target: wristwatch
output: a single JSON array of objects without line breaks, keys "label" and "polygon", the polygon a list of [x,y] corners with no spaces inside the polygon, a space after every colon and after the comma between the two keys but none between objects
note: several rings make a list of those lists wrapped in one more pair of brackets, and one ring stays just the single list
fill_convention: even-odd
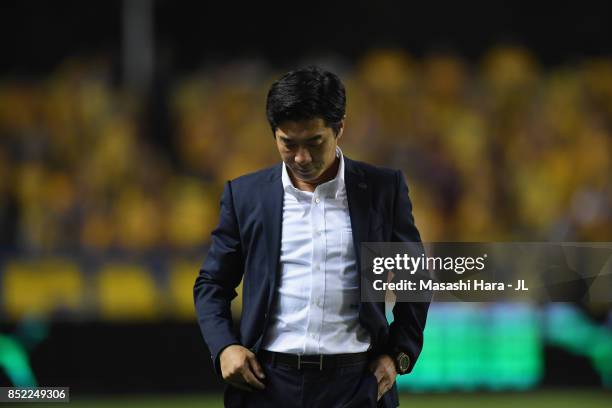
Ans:
[{"label": "wristwatch", "polygon": [[407,372],[410,365],[410,359],[408,355],[402,352],[399,352],[396,356],[395,358],[396,368],[399,374],[404,374]]}]

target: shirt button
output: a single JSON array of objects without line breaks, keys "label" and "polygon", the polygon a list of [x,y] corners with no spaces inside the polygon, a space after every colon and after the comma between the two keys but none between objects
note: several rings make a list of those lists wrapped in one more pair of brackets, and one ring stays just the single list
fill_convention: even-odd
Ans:
[{"label": "shirt button", "polygon": [[320,199],[318,198],[319,197],[315,198],[315,203],[319,204],[320,203]]},{"label": "shirt button", "polygon": [[323,305],[323,300],[320,298],[318,298],[316,302],[317,306],[322,307]]}]

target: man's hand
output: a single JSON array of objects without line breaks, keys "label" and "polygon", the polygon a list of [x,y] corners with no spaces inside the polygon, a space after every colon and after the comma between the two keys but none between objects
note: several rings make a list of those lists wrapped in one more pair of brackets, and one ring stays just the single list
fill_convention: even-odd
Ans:
[{"label": "man's hand", "polygon": [[263,370],[256,358],[255,354],[248,349],[240,345],[230,345],[221,352],[220,359],[220,364],[222,376],[225,381],[237,388],[249,391],[256,389],[263,390],[265,387],[261,381],[265,378]]},{"label": "man's hand", "polygon": [[377,400],[380,400],[383,394],[387,392],[393,385],[396,379],[397,375],[396,367],[394,361],[390,356],[385,354],[380,356],[370,364],[370,369],[377,379],[378,385],[378,393]]}]

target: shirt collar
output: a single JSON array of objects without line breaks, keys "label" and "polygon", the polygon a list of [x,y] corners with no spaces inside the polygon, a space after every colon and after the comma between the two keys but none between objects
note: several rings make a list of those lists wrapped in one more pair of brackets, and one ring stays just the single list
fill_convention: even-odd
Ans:
[{"label": "shirt collar", "polygon": [[[317,186],[314,192],[319,192],[319,194],[328,197],[337,199],[345,190],[345,179],[344,174],[345,170],[343,154],[340,147],[336,146],[336,157],[340,159],[338,171],[334,179],[328,181]],[[282,172],[282,178],[283,188],[285,192],[300,193],[306,193],[298,189],[294,186],[289,176],[286,164],[283,161]]]}]

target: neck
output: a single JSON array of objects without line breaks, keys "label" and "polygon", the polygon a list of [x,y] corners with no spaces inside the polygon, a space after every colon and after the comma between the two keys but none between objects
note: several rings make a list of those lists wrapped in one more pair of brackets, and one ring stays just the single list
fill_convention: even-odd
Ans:
[{"label": "neck", "polygon": [[333,164],[326,170],[316,179],[307,181],[297,178],[287,166],[288,173],[291,180],[295,187],[300,190],[305,191],[314,192],[317,186],[331,180],[335,178],[338,172],[340,161],[337,157]]}]

